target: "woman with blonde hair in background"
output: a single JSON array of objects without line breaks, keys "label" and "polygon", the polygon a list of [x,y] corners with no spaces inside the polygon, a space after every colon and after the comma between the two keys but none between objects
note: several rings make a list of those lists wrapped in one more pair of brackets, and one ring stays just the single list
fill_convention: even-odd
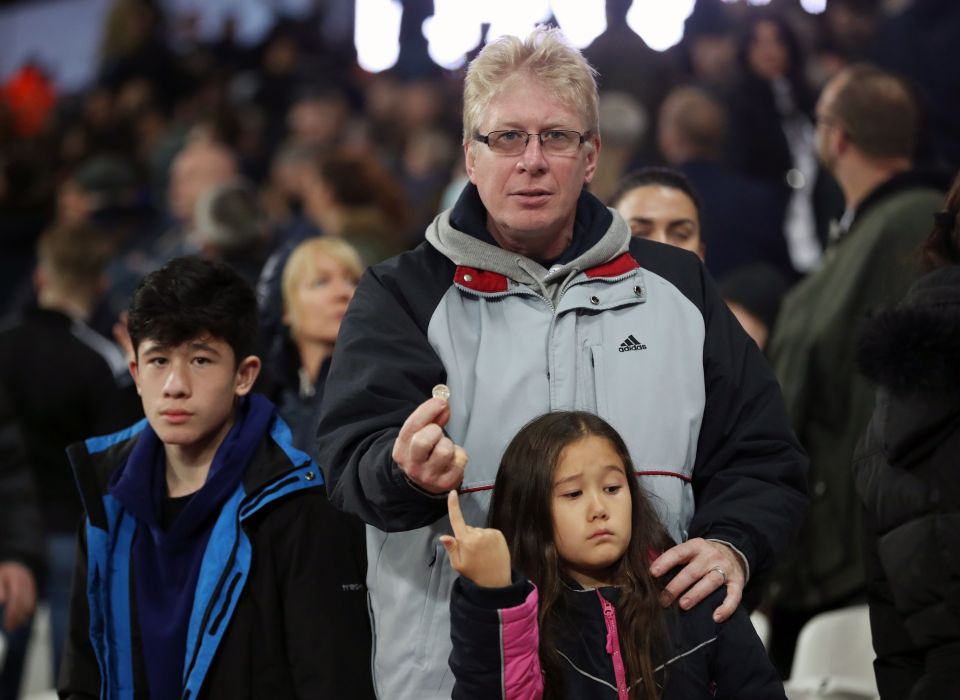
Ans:
[{"label": "woman with blonde hair in background", "polygon": [[275,402],[281,415],[291,428],[294,445],[312,455],[315,450],[315,437],[324,385],[340,324],[363,269],[359,254],[350,244],[339,238],[327,237],[314,237],[301,242],[291,253],[284,266],[281,279],[283,309],[282,322],[286,332],[280,337],[275,338],[268,355],[267,368],[270,376],[263,389]]}]

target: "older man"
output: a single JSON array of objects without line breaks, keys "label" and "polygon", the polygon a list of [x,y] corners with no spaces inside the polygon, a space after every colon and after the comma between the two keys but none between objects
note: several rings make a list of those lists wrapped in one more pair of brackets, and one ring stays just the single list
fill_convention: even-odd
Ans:
[{"label": "older man", "polygon": [[[652,563],[656,575],[681,567],[667,590],[686,609],[723,584],[729,594],[715,614],[721,620],[734,611],[749,572],[766,568],[798,524],[806,502],[803,454],[788,427],[777,385],[756,347],[730,315],[695,255],[632,237],[624,221],[583,189],[595,172],[600,146],[595,75],[582,56],[551,30],[539,30],[524,41],[509,36],[487,46],[469,68],[464,93],[464,149],[470,182],[453,208],[437,217],[419,248],[374,267],[363,277],[340,331],[319,429],[319,462],[328,473],[332,501],[368,522],[369,586],[376,637],[374,667],[378,694],[384,698],[438,698],[450,695],[448,601],[454,574],[437,537],[449,531],[444,493],[457,487],[467,522],[483,523],[502,450],[521,425],[551,409],[586,409],[602,415],[623,434],[646,489],[657,497],[660,514],[679,544]],[[427,397],[438,382],[449,386],[449,401]]]}]

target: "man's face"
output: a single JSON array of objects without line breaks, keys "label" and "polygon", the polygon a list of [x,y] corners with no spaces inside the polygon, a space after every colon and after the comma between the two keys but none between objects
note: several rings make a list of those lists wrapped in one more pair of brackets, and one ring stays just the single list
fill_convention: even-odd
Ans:
[{"label": "man's face", "polygon": [[[571,156],[546,155],[537,138],[531,136],[524,152],[519,155],[508,156],[495,154],[483,142],[471,141],[465,145],[466,166],[470,181],[476,185],[488,215],[488,229],[500,245],[507,249],[536,257],[552,257],[551,253],[560,254],[571,237],[577,201],[583,186],[594,177],[600,145],[599,136],[594,134]],[[489,103],[480,124],[480,134],[501,130],[516,130],[534,133],[555,129],[585,132],[586,128],[576,110],[565,105],[533,78],[527,77],[515,80]]]},{"label": "man's face", "polygon": [[704,249],[700,232],[700,223],[695,204],[686,193],[677,189],[657,184],[649,184],[629,190],[616,204],[616,209],[630,227],[632,235],[690,250],[703,259]]},{"label": "man's face", "polygon": [[259,359],[252,356],[237,364],[231,346],[221,339],[206,336],[171,347],[149,339],[141,341],[137,349],[136,359],[130,362],[130,370],[142,400],[144,412],[151,426],[165,445],[173,445],[185,451],[201,454],[217,448],[232,424],[236,398],[248,394],[259,371]]}]

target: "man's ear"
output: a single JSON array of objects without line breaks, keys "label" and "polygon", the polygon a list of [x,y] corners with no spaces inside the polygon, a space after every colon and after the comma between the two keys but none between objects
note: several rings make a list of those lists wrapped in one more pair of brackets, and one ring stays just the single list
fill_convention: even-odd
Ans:
[{"label": "man's ear", "polygon": [[469,141],[463,144],[465,169],[471,183],[476,185],[475,166],[475,155],[473,152],[473,141]]},{"label": "man's ear", "polygon": [[848,134],[844,128],[838,126],[838,128],[834,129],[830,142],[830,146],[835,158],[847,152],[852,145],[852,141],[850,139]]},{"label": "man's ear", "polygon": [[128,370],[134,381],[136,386],[138,395],[141,395],[139,372],[136,356],[134,355],[129,359],[128,366]]},{"label": "man's ear", "polygon": [[261,369],[261,359],[253,354],[243,359],[238,365],[236,373],[236,379],[235,394],[238,396],[244,396],[251,391]]},{"label": "man's ear", "polygon": [[591,182],[596,172],[601,146],[601,142],[599,134],[593,134],[589,140],[591,146],[586,154],[586,160],[584,180],[586,184]]}]

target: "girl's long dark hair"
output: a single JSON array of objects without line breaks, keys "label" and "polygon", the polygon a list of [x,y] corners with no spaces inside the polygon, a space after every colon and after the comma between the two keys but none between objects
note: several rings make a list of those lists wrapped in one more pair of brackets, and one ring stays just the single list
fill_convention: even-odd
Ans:
[{"label": "girl's long dark hair", "polygon": [[558,643],[563,627],[562,566],[555,546],[551,506],[555,471],[564,450],[570,445],[591,435],[607,439],[624,464],[632,506],[632,535],[625,554],[615,566],[610,581],[622,588],[617,612],[621,651],[631,689],[630,697],[639,700],[658,700],[659,692],[654,678],[655,658],[661,658],[668,644],[659,597],[662,588],[649,571],[651,553],[659,553],[673,544],[646,495],[638,484],[627,448],[619,434],[603,419],[587,412],[561,411],[544,415],[527,424],[508,445],[500,464],[489,515],[489,526],[502,530],[508,543],[513,565],[539,588],[540,655],[545,684],[545,698],[552,700],[563,697],[563,675]]}]

